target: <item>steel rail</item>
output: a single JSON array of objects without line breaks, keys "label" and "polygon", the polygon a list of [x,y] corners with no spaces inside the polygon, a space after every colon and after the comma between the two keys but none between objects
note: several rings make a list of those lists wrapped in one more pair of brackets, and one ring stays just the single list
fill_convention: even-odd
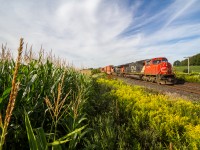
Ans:
[{"label": "steel rail", "polygon": [[[177,90],[181,92],[185,92],[195,94],[200,95],[200,84],[198,83],[193,83],[187,82],[183,84],[178,84],[170,85],[160,84],[154,83],[147,81],[139,80],[131,78],[128,78],[139,82],[148,83],[146,84],[151,84],[161,86],[169,87],[173,89]],[[114,76],[114,77],[123,78],[125,77]]]}]

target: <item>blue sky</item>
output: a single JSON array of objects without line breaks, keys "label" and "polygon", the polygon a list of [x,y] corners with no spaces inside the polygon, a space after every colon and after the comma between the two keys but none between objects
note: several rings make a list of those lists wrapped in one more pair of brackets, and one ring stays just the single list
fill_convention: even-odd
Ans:
[{"label": "blue sky", "polygon": [[48,52],[52,50],[55,55],[68,61],[77,67],[99,67],[111,64],[116,65],[127,63],[154,57],[165,56],[172,63],[176,60],[183,60],[183,57],[190,56],[200,53],[200,0],[56,0],[34,0],[30,1],[24,0],[0,0],[0,43],[3,44],[7,43],[7,47],[15,54],[18,46],[20,37],[23,37],[26,44],[33,45],[33,49],[36,54],[39,51],[41,46]]}]

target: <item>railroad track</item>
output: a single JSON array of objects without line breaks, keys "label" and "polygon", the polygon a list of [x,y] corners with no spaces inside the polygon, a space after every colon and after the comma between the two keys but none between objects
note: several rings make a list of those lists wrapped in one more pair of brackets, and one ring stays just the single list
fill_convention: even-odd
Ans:
[{"label": "railroad track", "polygon": [[200,95],[200,84],[198,83],[189,83],[187,82],[183,84],[176,84],[172,86],[171,87],[171,88],[182,91],[190,93],[192,93]]},{"label": "railroad track", "polygon": [[[183,92],[191,93],[196,94],[200,96],[200,84],[198,83],[191,83],[187,82],[183,84],[166,85],[158,85],[161,86],[167,86],[171,88],[172,89],[173,89]],[[154,83],[150,82],[150,84],[156,84],[158,83]],[[145,80],[144,82],[146,82]]]},{"label": "railroad track", "polygon": [[171,93],[178,93],[180,95],[184,95],[191,98],[195,97],[195,100],[200,100],[200,83],[192,83],[186,82],[183,84],[167,85],[158,85],[160,84],[145,81],[128,78],[118,77],[115,76],[115,78],[118,78],[123,80],[127,83],[133,85],[139,85],[148,88],[153,89],[162,93],[166,93],[164,92]]}]

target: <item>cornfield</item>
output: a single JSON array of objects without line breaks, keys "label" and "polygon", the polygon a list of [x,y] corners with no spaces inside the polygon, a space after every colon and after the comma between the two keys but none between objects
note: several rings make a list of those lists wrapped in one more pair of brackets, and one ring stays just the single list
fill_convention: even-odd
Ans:
[{"label": "cornfield", "polygon": [[84,135],[87,131],[87,120],[84,113],[82,112],[86,100],[89,94],[90,84],[90,79],[76,71],[74,68],[61,63],[59,61],[55,61],[49,56],[44,59],[45,57],[42,52],[40,53],[38,59],[32,58],[32,49],[28,52],[24,52],[22,57],[23,42],[23,38],[20,41],[19,53],[16,62],[12,59],[10,54],[6,47],[2,45],[2,50],[0,62],[0,110],[1,116],[0,120],[1,130],[1,149],[15,149],[16,147],[19,149],[47,149],[51,147],[55,149],[63,148],[74,149],[79,143]]}]

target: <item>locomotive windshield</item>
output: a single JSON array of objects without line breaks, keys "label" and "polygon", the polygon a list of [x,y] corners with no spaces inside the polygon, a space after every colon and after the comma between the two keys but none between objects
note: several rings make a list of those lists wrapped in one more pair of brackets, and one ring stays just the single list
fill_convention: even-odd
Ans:
[{"label": "locomotive windshield", "polygon": [[165,58],[162,58],[162,62],[167,62],[169,61]]}]

